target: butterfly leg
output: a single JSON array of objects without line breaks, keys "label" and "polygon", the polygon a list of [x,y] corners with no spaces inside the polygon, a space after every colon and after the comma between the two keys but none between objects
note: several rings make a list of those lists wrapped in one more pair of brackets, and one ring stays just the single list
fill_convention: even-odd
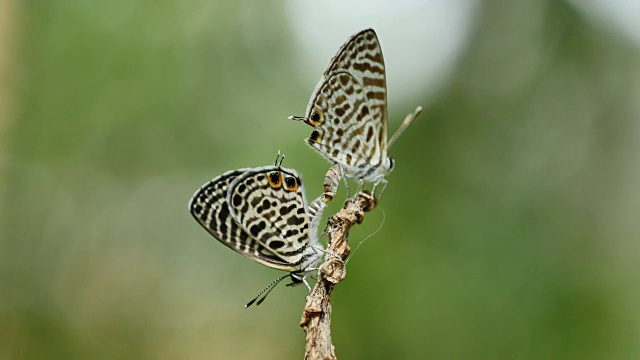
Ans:
[{"label": "butterfly leg", "polygon": [[310,292],[312,291],[310,286],[306,279],[307,277],[311,275],[311,273],[308,273],[304,275],[302,280],[303,282],[306,286],[308,290],[308,293],[312,293]]},{"label": "butterfly leg", "polygon": [[372,193],[375,197],[375,191],[378,185],[381,184],[382,184],[382,189],[377,197],[378,201],[380,200],[387,186],[388,182],[386,179],[382,178],[381,179],[375,182],[373,186]]},{"label": "butterfly leg", "polygon": [[[338,260],[342,262],[342,259],[336,254],[332,252],[319,247],[314,247],[315,250],[322,252],[326,254],[334,257]],[[311,269],[307,269],[310,270],[316,270],[320,268],[313,268]]]},{"label": "butterfly leg", "polygon": [[364,179],[359,179],[358,182],[358,187],[356,193],[354,197],[354,201],[358,202],[359,195],[362,191],[364,183]]},{"label": "butterfly leg", "polygon": [[291,283],[286,285],[287,286],[295,286],[301,283],[303,283],[307,288],[310,294],[311,292],[311,288],[309,284],[306,280],[307,277],[311,275],[313,270],[318,270],[315,268],[307,268],[303,276],[301,273],[291,273],[291,277],[292,281]]},{"label": "butterfly leg", "polygon": [[[350,190],[346,175],[342,177],[345,186],[346,192],[346,197],[348,198],[350,195]],[[344,173],[344,171],[341,166],[340,168],[343,175]]]}]

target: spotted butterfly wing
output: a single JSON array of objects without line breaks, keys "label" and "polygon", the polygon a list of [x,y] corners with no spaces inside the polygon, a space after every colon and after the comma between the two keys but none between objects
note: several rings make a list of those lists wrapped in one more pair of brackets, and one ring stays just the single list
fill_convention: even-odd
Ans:
[{"label": "spotted butterfly wing", "polygon": [[277,166],[268,166],[247,171],[235,179],[229,188],[227,202],[233,218],[251,237],[276,256],[289,264],[289,271],[299,271],[307,269],[317,263],[321,254],[313,245],[319,245],[316,230],[319,217],[326,204],[317,198],[310,206],[306,205],[305,195],[300,178],[295,171]]},{"label": "spotted butterfly wing", "polygon": [[280,270],[291,271],[291,264],[277,256],[249,235],[242,227],[237,224],[231,215],[227,201],[227,194],[231,184],[234,180],[251,169],[240,169],[227,172],[204,184],[193,196],[189,204],[189,211],[197,221],[201,225],[212,235],[223,244],[235,251],[261,264]]},{"label": "spotted butterfly wing", "polygon": [[330,63],[311,96],[304,118],[293,118],[302,120],[315,128],[307,140],[310,146],[328,159],[341,165],[347,176],[376,182],[390,170],[390,164],[387,160],[387,115],[385,66],[381,48],[374,30],[367,29],[352,36],[339,50]]}]

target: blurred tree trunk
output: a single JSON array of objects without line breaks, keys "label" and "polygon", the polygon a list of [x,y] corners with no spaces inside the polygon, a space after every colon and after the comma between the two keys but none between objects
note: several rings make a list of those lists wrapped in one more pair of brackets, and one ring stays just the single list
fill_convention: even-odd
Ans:
[{"label": "blurred tree trunk", "polygon": [[[6,149],[8,141],[8,134],[9,128],[14,116],[14,97],[13,90],[16,88],[13,86],[15,73],[14,65],[15,45],[14,43],[16,36],[18,24],[17,17],[18,13],[16,0],[0,0],[0,172],[5,167],[4,158],[1,154],[6,154]],[[5,189],[4,178],[0,176],[0,203],[2,202]],[[0,219],[3,217],[0,212]]]}]

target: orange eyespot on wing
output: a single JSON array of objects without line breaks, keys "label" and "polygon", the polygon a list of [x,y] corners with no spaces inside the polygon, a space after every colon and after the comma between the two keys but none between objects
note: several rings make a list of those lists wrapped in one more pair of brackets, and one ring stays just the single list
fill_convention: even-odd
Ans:
[{"label": "orange eyespot on wing", "polygon": [[308,140],[310,144],[319,143],[322,139],[322,134],[320,131],[316,130],[314,130]]},{"label": "orange eyespot on wing", "polygon": [[298,180],[297,178],[293,177],[286,177],[284,181],[285,189],[288,191],[295,191],[297,190],[299,185]]},{"label": "orange eyespot on wing", "polygon": [[274,171],[270,173],[269,173],[267,177],[268,182],[271,187],[274,188],[278,188],[282,186],[282,175],[280,171]]},{"label": "orange eyespot on wing", "polygon": [[313,126],[317,126],[321,124],[323,121],[323,115],[322,111],[318,109],[314,109],[314,110],[309,118],[309,119],[308,123]]}]

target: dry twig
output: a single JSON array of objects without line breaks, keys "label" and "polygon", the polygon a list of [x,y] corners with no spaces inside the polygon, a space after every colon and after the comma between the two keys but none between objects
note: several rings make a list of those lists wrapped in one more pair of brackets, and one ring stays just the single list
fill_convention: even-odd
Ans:
[{"label": "dry twig", "polygon": [[300,325],[306,333],[306,341],[305,360],[327,359],[336,360],[335,349],[331,340],[330,324],[331,320],[331,294],[335,285],[345,277],[346,273],[344,262],[351,251],[347,239],[350,229],[353,225],[362,223],[365,213],[376,207],[376,199],[370,193],[365,191],[358,194],[355,201],[350,199],[345,204],[344,208],[330,218],[328,223],[327,234],[330,241],[324,263],[320,267],[320,276],[312,291],[307,297]]}]

